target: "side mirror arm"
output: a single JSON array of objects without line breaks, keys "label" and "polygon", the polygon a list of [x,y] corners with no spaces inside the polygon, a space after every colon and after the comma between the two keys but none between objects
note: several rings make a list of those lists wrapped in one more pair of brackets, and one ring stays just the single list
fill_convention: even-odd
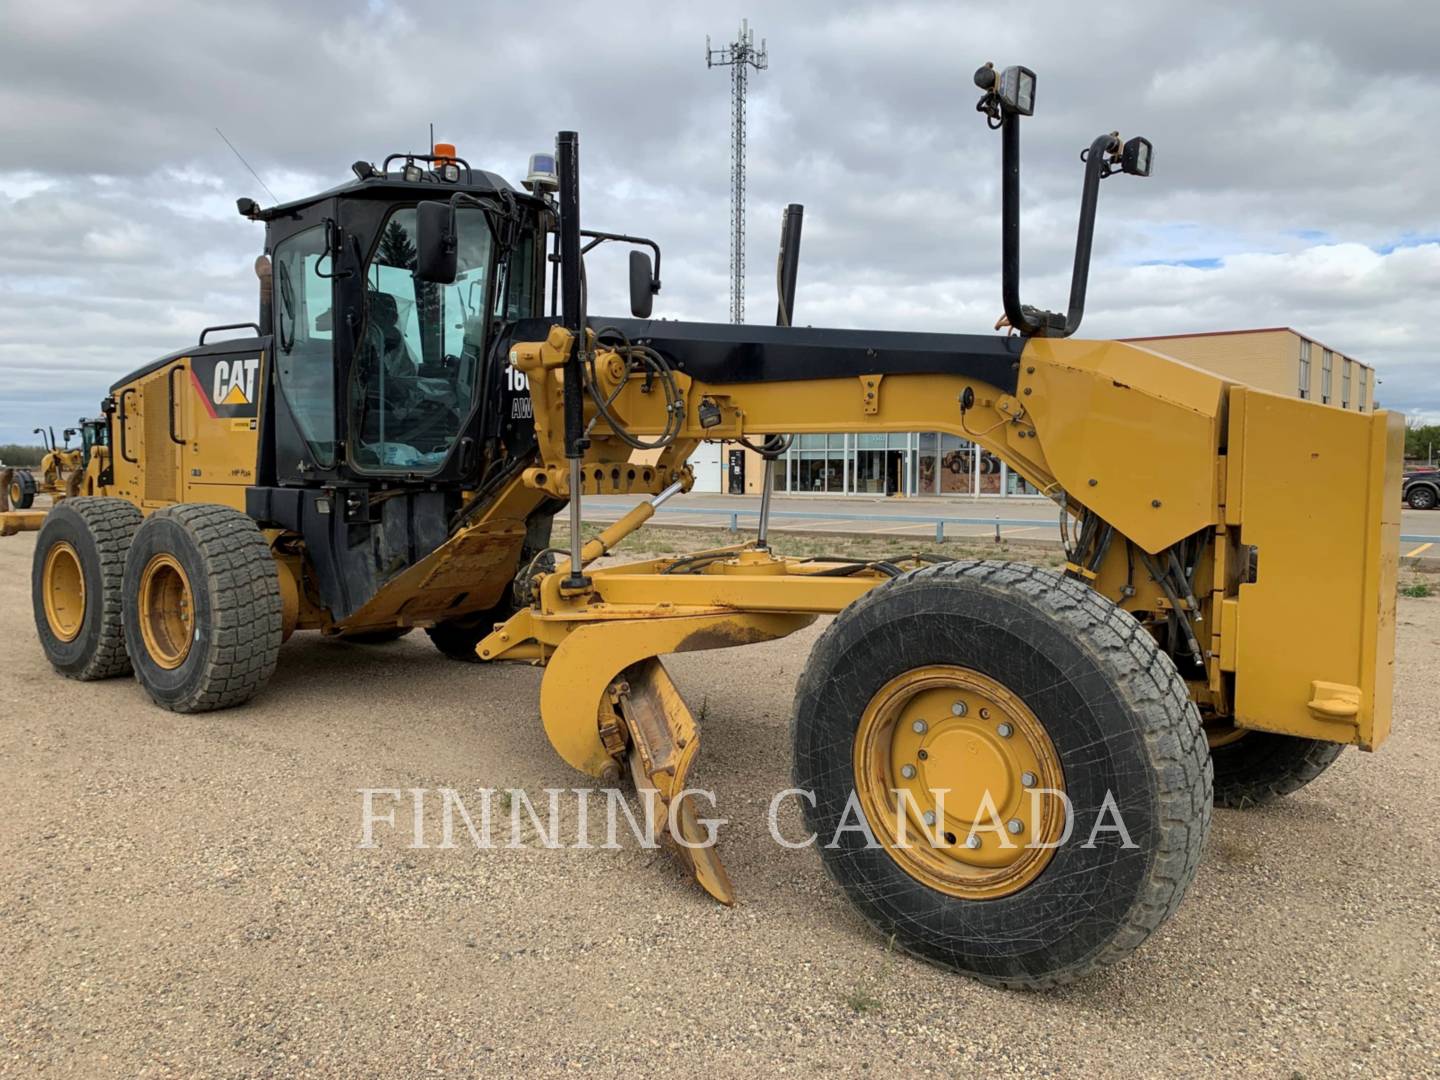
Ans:
[{"label": "side mirror arm", "polygon": [[977,107],[992,128],[999,127],[1002,135],[1002,296],[1006,321],[1024,336],[1067,337],[1077,332],[1084,315],[1100,181],[1118,170],[1142,176],[1150,174],[1151,149],[1148,140],[1138,138],[1122,144],[1117,132],[1098,136],[1081,156],[1086,165],[1079,217],[1068,308],[1065,315],[1025,305],[1020,298],[1020,184],[1019,119],[1033,111],[1033,73],[1027,111],[1021,111],[1002,97],[1001,79],[988,64],[976,73],[975,83],[985,91]]},{"label": "side mirror arm", "polygon": [[612,241],[650,247],[654,256],[654,268],[651,286],[652,293],[658,293],[661,288],[660,270],[661,266],[661,250],[658,243],[648,238],[582,229],[579,234],[582,238],[587,238],[590,242],[583,245],[580,252],[582,256],[605,241]]},{"label": "side mirror arm", "polygon": [[1112,173],[1107,159],[1121,148],[1117,134],[1112,133],[1096,137],[1085,155],[1085,169],[1068,308],[1061,336],[1072,336],[1078,329],[1084,314],[1092,249],[1100,180]]}]

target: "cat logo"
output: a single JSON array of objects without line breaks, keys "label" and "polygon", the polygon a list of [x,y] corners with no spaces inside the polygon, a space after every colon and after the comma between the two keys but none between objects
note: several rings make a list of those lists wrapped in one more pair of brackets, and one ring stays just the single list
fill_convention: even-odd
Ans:
[{"label": "cat logo", "polygon": [[255,399],[255,381],[261,358],[257,356],[230,360],[220,359],[216,361],[212,383],[212,400],[217,406],[243,406],[252,404]]},{"label": "cat logo", "polygon": [[261,375],[263,355],[220,355],[195,356],[191,362],[190,378],[201,404],[211,418],[248,419],[256,417],[258,398],[263,389]]}]

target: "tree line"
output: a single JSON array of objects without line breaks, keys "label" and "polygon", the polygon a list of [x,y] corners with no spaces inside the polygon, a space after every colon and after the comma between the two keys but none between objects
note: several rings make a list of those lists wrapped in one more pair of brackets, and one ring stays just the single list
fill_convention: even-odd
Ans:
[{"label": "tree line", "polygon": [[17,444],[0,444],[0,465],[8,467],[38,467],[45,452],[44,447],[36,445],[32,446]]},{"label": "tree line", "polygon": [[1409,424],[1406,429],[1405,454],[1406,459],[1427,462],[1434,460],[1440,463],[1440,424]]}]

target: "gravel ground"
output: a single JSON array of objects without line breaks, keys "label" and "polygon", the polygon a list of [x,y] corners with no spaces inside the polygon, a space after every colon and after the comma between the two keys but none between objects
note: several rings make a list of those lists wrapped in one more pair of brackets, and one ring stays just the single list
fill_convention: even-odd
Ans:
[{"label": "gravel ground", "polygon": [[[1269,809],[1218,813],[1202,869],[1178,915],[1132,959],[1078,986],[1041,995],[999,992],[888,952],[831,887],[813,850],[782,851],[766,835],[765,803],[788,779],[786,724],[795,679],[818,627],[783,642],[674,659],[671,670],[706,727],[697,781],[720,792],[724,855],[742,902],[727,910],[704,898],[665,854],[640,850],[473,849],[409,849],[409,802],[360,849],[360,788],[525,788],[533,793],[583,782],[551,752],[536,717],[537,670],[447,663],[418,634],[386,647],[353,646],[301,635],[286,646],[273,685],[247,708],[192,719],[157,710],[130,679],[81,686],[54,675],[40,656],[29,607],[31,535],[0,542],[0,868],[0,1074],[215,1076],[532,1074],[639,1075],[1102,1075],[1415,1076],[1440,1074],[1439,816],[1440,718],[1432,689],[1440,600],[1401,599],[1396,734],[1378,756],[1351,752],[1309,789]],[[426,840],[439,843],[439,796],[430,796]],[[792,806],[780,821],[799,832]]]}]

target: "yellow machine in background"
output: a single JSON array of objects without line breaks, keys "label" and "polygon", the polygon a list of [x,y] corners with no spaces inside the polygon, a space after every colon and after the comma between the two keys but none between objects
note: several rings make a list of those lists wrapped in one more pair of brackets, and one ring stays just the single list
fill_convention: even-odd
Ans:
[{"label": "yellow machine in background", "polygon": [[[1195,873],[1214,804],[1240,807],[1303,787],[1348,745],[1374,750],[1390,731],[1402,422],[1391,413],[1353,414],[1258,391],[1129,344],[1078,340],[1099,183],[1111,174],[1149,175],[1150,143],[1103,134],[1088,149],[1070,307],[1063,316],[1019,303],[1018,122],[1034,110],[1034,73],[977,71],[981,111],[1002,136],[1005,336],[791,328],[799,214],[788,220],[781,256],[781,325],[774,328],[650,320],[660,249],[647,239],[580,228],[577,136],[561,132],[556,154],[535,155],[523,194],[442,146],[354,166],[354,183],[273,209],[240,199],[240,213],[267,226],[259,318],[243,337],[196,343],[115,383],[105,405],[110,447],[86,466],[87,496],[67,498],[40,522],[33,576],[37,632],[54,667],[80,680],[132,672],[157,704],[184,713],[241,705],[266,685],[287,636],[303,629],[375,643],[421,628],[447,656],[472,662],[516,661],[544,666],[539,718],[558,753],[578,770],[611,783],[628,773],[669,821],[699,884],[727,904],[736,892],[683,793],[703,735],[660,657],[776,639],[833,614],[797,686],[793,727],[795,789],[827,869],[869,921],[908,951],[1003,987],[1059,985],[1129,953],[1170,915]],[[1068,560],[1062,574],[1006,562],[778,557],[765,536],[714,551],[597,568],[594,563],[692,483],[686,460],[701,440],[741,440],[773,454],[777,432],[949,432],[991,453],[1060,505]],[[590,319],[584,308],[583,253],[602,241],[631,244],[631,319]],[[582,499],[600,492],[650,496],[588,544],[581,535]],[[569,514],[566,547],[551,546],[552,519]]]},{"label": "yellow machine in background", "polygon": [[[41,436],[46,452],[40,462],[38,479],[30,469],[0,467],[0,536],[39,527],[44,511],[32,511],[37,496],[48,495],[54,503],[77,494],[94,494],[107,461],[108,420],[102,418],[81,420],[78,427],[63,430],[63,443],[57,442],[52,429],[35,428],[33,433]],[[83,441],[79,447],[71,448],[69,443],[78,433]]]}]

